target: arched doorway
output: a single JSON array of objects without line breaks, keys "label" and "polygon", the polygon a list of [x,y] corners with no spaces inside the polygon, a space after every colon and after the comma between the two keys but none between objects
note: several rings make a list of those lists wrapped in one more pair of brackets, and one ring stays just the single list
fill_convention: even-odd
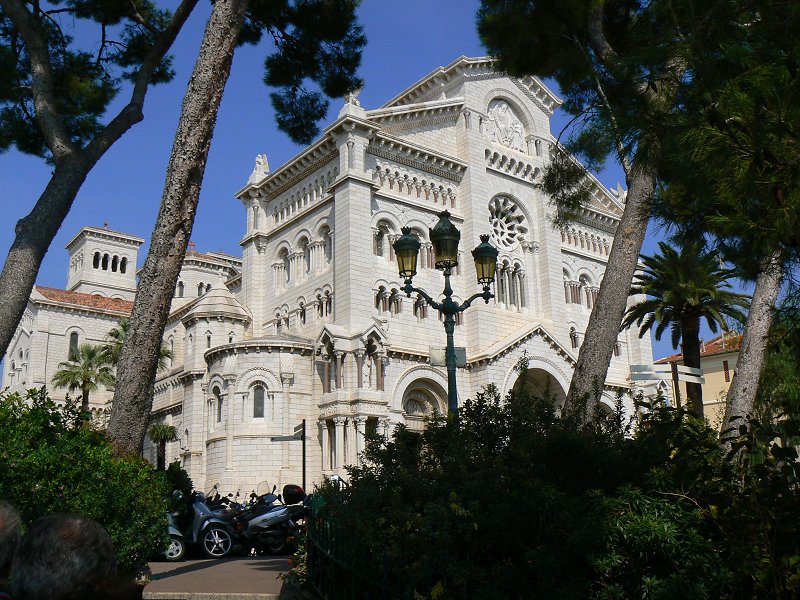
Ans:
[{"label": "arched doorway", "polygon": [[515,394],[522,392],[527,394],[544,398],[551,398],[554,402],[554,406],[559,407],[563,406],[566,398],[566,392],[557,379],[551,373],[539,368],[529,368],[524,373],[519,375],[512,388]]},{"label": "arched doorway", "polygon": [[422,431],[425,426],[425,419],[437,414],[446,414],[446,391],[437,383],[429,379],[422,378],[414,381],[407,387],[403,395],[402,406],[406,426],[411,430]]}]

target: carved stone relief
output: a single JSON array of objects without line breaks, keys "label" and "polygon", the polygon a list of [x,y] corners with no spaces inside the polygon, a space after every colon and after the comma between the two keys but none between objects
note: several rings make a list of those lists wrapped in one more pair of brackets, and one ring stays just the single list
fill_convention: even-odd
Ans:
[{"label": "carved stone relief", "polygon": [[486,132],[490,140],[494,142],[521,152],[526,152],[525,141],[525,133],[523,125],[519,118],[514,114],[513,110],[505,100],[496,99],[489,103],[487,120],[488,124]]}]

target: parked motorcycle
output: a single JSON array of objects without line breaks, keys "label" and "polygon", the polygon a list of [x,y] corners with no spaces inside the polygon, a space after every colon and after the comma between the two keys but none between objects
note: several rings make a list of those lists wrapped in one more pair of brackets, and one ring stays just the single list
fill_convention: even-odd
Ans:
[{"label": "parked motorcycle", "polygon": [[[222,558],[228,555],[233,548],[233,533],[231,525],[212,511],[206,503],[205,494],[195,491],[192,495],[190,508],[179,508],[168,513],[170,543],[165,553],[167,560],[176,561],[185,557],[187,543],[199,546],[203,553],[210,558]],[[183,495],[179,490],[173,493],[174,504],[181,504],[183,500]]]},{"label": "parked motorcycle", "polygon": [[249,509],[233,517],[233,526],[238,540],[245,548],[254,550],[258,553],[279,554],[289,549],[290,541],[298,532],[298,521],[305,517],[305,507],[301,504],[306,496],[301,486],[288,485],[283,488],[283,495],[274,495],[275,487],[273,487],[272,492],[259,496]]}]

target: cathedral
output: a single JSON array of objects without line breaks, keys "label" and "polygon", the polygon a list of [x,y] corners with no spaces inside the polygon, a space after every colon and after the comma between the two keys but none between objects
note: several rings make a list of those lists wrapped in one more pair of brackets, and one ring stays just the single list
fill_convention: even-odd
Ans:
[{"label": "cathedral", "polygon": [[[461,403],[491,382],[504,394],[524,381],[534,390],[563,402],[625,200],[623,190],[608,190],[587,171],[592,201],[566,229],[555,229],[548,199],[536,184],[555,146],[549,119],[561,101],[537,77],[513,78],[495,71],[491,59],[462,57],[421,79],[378,108],[366,109],[352,94],[319,139],[285,164],[270,172],[266,156],[259,155],[252,173],[236,195],[242,212],[241,256],[187,251],[163,340],[173,356],[157,376],[151,421],[173,424],[180,438],[167,445],[167,461],[180,460],[198,488],[248,492],[262,482],[311,484],[356,462],[367,432],[389,433],[397,423],[420,430],[427,415],[447,412],[447,373],[442,360],[445,341],[442,315],[417,295],[405,296],[392,244],[406,226],[421,244],[414,285],[439,300],[445,280],[435,264],[429,231],[445,208],[461,232],[459,263],[450,280],[458,303],[481,291],[470,251],[486,233],[499,253],[492,301],[479,301],[457,316],[454,341],[458,347],[457,392]],[[84,227],[68,245],[69,265],[66,290],[36,286],[6,358],[2,386],[17,390],[47,385],[56,400],[67,392],[49,385],[58,367],[80,343],[100,344],[132,307],[140,238],[102,228]],[[605,399],[610,409],[617,392],[631,389],[630,364],[652,363],[650,340],[626,329],[619,334],[606,383]],[[108,409],[114,391],[100,389],[90,397],[93,410]],[[146,440],[144,456],[154,461],[156,449]],[[527,372],[514,368],[526,356]]]}]

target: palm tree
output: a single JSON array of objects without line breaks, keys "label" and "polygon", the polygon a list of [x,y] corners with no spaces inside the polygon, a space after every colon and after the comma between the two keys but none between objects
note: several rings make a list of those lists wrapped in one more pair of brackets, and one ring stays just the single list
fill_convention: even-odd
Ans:
[{"label": "palm tree", "polygon": [[58,388],[66,388],[70,391],[80,390],[82,395],[82,411],[89,411],[89,394],[97,389],[99,383],[109,388],[115,384],[115,377],[111,366],[101,348],[87,343],[83,343],[71,352],[69,360],[58,365],[59,369],[52,378],[53,385]]},{"label": "palm tree", "polygon": [[[621,327],[626,328],[636,323],[640,338],[655,325],[655,339],[659,340],[666,329],[670,327],[673,349],[681,342],[684,366],[700,368],[700,346],[699,331],[701,319],[705,319],[712,332],[716,333],[719,325],[724,331],[728,329],[725,316],[743,322],[747,316],[740,310],[748,307],[748,296],[730,291],[728,279],[734,275],[734,270],[724,268],[716,254],[705,250],[698,244],[687,244],[679,252],[664,242],[659,242],[660,253],[650,256],[641,256],[645,269],[636,275],[629,295],[645,294],[648,298],[627,308]],[[699,416],[703,416],[702,389],[700,383],[686,383],[687,397],[692,413]]]},{"label": "palm tree", "polygon": [[153,443],[157,445],[157,470],[166,470],[166,443],[178,440],[176,428],[173,426],[162,422],[152,425],[148,433],[148,437]]},{"label": "palm tree", "polygon": [[[122,346],[128,336],[129,328],[129,318],[122,318],[115,327],[110,330],[107,335],[108,340],[102,347],[102,351],[109,364],[116,366],[118,363]],[[167,362],[172,356],[170,350],[162,343],[159,352],[157,367],[158,371],[164,370],[167,366]]]}]

